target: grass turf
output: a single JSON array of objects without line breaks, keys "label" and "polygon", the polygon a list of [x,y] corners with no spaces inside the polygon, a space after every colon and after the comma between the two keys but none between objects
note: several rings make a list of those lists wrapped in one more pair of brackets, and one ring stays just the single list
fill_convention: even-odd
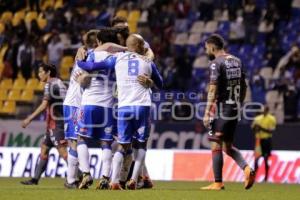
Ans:
[{"label": "grass turf", "polygon": [[15,178],[0,178],[0,200],[57,200],[92,200],[96,199],[111,200],[127,200],[138,199],[143,200],[148,199],[161,200],[183,200],[187,199],[222,200],[246,200],[250,199],[257,200],[278,200],[282,199],[287,200],[296,200],[300,199],[300,185],[276,184],[255,184],[251,190],[244,190],[242,183],[225,183],[225,191],[200,191],[199,188],[206,185],[208,182],[190,182],[174,181],[170,182],[154,181],[155,187],[150,190],[124,191],[95,191],[95,184],[91,186],[89,190],[68,190],[63,187],[64,180],[58,178],[54,179],[48,178],[43,178],[38,186],[25,186],[20,184],[19,182],[25,179]]}]

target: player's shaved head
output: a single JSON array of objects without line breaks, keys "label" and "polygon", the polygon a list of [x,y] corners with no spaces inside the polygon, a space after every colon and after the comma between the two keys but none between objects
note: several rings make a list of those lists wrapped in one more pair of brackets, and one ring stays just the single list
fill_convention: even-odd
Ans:
[{"label": "player's shaved head", "polygon": [[132,51],[142,55],[145,53],[144,42],[144,40],[142,36],[138,34],[133,34],[129,35],[129,36],[126,41],[126,46],[127,46],[129,51]]}]

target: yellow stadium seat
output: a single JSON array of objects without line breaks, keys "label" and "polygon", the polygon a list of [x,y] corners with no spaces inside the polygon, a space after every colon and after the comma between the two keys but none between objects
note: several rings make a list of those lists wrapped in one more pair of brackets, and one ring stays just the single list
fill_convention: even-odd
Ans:
[{"label": "yellow stadium seat", "polygon": [[47,23],[47,19],[42,18],[38,18],[37,21],[38,25],[40,29],[44,29],[46,27]]},{"label": "yellow stadium seat", "polygon": [[33,100],[34,95],[34,91],[32,90],[24,90],[21,95],[20,99],[21,101],[30,102]]},{"label": "yellow stadium seat", "polygon": [[0,112],[3,106],[3,101],[0,100]]},{"label": "yellow stadium seat", "polygon": [[0,84],[0,88],[3,89],[7,89],[5,90],[10,89],[11,89],[13,85],[13,83],[12,79],[3,79]]},{"label": "yellow stadium seat", "polygon": [[8,94],[7,100],[19,101],[20,99],[20,90],[10,90]]},{"label": "yellow stadium seat", "polygon": [[56,0],[56,1],[54,5],[54,9],[62,8],[63,6],[63,0]]},{"label": "yellow stadium seat", "polygon": [[16,110],[16,102],[14,101],[5,101],[5,102],[1,111],[2,114],[8,114],[10,115],[15,114]]},{"label": "yellow stadium seat", "polygon": [[0,60],[0,79],[2,77],[2,73],[4,69],[4,65],[3,62],[2,64]]},{"label": "yellow stadium seat", "polygon": [[54,6],[55,1],[51,0],[45,0],[41,6],[41,10],[43,10],[43,11],[47,9],[48,8],[53,8]]},{"label": "yellow stadium seat", "polygon": [[63,80],[68,80],[70,76],[70,68],[60,68],[60,78]]},{"label": "yellow stadium seat", "polygon": [[4,101],[7,100],[7,90],[3,89],[0,89],[0,101]]},{"label": "yellow stadium seat", "polygon": [[27,81],[25,89],[27,90],[30,89],[35,90],[33,89],[37,88],[38,84],[39,84],[39,80],[35,78],[32,78]]},{"label": "yellow stadium seat", "polygon": [[9,11],[6,11],[2,13],[1,17],[1,21],[4,22],[11,22],[11,21],[13,18],[13,13]]},{"label": "yellow stadium seat", "polygon": [[116,16],[121,17],[127,18],[128,16],[128,12],[126,10],[122,9],[121,9],[117,11]]},{"label": "yellow stadium seat", "polygon": [[130,33],[136,33],[137,31],[137,22],[129,22],[128,25]]},{"label": "yellow stadium seat", "polygon": [[21,78],[19,78],[15,80],[13,85],[12,89],[17,90],[21,90],[25,88],[26,87],[26,83],[25,79]]},{"label": "yellow stadium seat", "polygon": [[128,22],[138,22],[139,19],[141,14],[139,10],[134,10],[130,12],[128,18]]},{"label": "yellow stadium seat", "polygon": [[23,10],[21,11],[19,11],[14,14],[12,21],[13,26],[15,26],[19,25],[20,21],[25,18],[25,11]]},{"label": "yellow stadium seat", "polygon": [[20,10],[18,11],[13,15],[22,19],[26,18],[25,17],[25,13],[26,15],[25,10]]},{"label": "yellow stadium seat", "polygon": [[68,68],[68,69],[72,67],[74,63],[74,58],[71,56],[64,56],[61,61],[60,66],[62,68]]},{"label": "yellow stadium seat", "polygon": [[36,11],[31,11],[27,13],[25,17],[25,22],[27,23],[31,23],[32,20],[37,19],[38,15]]},{"label": "yellow stadium seat", "polygon": [[44,89],[45,83],[44,83],[40,81],[36,87],[35,90],[38,91],[43,91]]},{"label": "yellow stadium seat", "polygon": [[1,48],[0,53],[0,61],[3,61],[4,56],[8,48],[8,45],[5,45]]},{"label": "yellow stadium seat", "polygon": [[2,34],[5,30],[5,25],[4,24],[0,22],[0,34]]}]

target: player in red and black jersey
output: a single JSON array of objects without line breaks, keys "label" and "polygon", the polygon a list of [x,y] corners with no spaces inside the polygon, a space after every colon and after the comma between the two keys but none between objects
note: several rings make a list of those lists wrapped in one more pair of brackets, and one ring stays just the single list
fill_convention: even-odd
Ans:
[{"label": "player in red and black jersey", "polygon": [[206,127],[210,129],[210,134],[209,139],[211,142],[213,169],[215,181],[214,183],[206,187],[200,188],[204,190],[219,190],[224,189],[224,186],[222,178],[223,158],[223,150],[228,155],[233,158],[242,170],[244,170],[245,176],[245,189],[251,188],[254,182],[254,171],[249,166],[243,158],[239,150],[234,147],[233,146],[234,133],[240,116],[241,104],[243,103],[246,93],[246,88],[245,73],[240,59],[225,52],[224,47],[224,39],[219,35],[213,34],[206,40],[205,44],[206,52],[212,61],[209,68],[210,72],[210,80],[205,114],[203,122]]},{"label": "player in red and black jersey", "polygon": [[41,152],[39,162],[35,170],[35,174],[33,178],[27,181],[20,182],[25,185],[37,185],[42,173],[44,172],[47,166],[48,160],[48,156],[49,152],[52,147],[56,147],[60,155],[63,159],[67,160],[67,144],[64,135],[63,107],[63,102],[66,92],[66,87],[60,79],[56,78],[57,70],[55,66],[50,64],[41,64],[39,68],[39,72],[38,74],[41,81],[46,83],[44,89],[44,96],[42,102],[38,108],[22,122],[22,127],[25,128],[30,124],[33,119],[46,110],[47,114],[46,120],[47,124],[47,128],[43,143],[41,145]]}]

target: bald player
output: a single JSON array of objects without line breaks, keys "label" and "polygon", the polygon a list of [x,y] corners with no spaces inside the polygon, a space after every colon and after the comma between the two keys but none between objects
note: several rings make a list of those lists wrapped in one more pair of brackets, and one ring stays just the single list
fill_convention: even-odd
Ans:
[{"label": "bald player", "polygon": [[148,75],[153,81],[155,86],[162,89],[162,79],[154,63],[148,59],[141,55],[145,54],[144,42],[143,38],[137,34],[131,34],[126,41],[126,45],[129,50],[124,53],[119,53],[114,56],[111,56],[101,62],[96,63],[88,62],[82,62],[78,61],[78,66],[87,71],[106,69],[115,69],[118,94],[118,142],[119,144],[118,149],[113,158],[113,169],[111,179],[111,189],[121,189],[119,182],[119,175],[124,156],[128,148],[130,148],[132,143],[134,142],[133,146],[137,149],[134,168],[131,178],[126,185],[127,189],[136,189],[138,176],[145,159],[147,141],[149,136],[150,126],[151,91],[151,88],[146,88],[139,84],[138,77],[139,75],[144,74]]}]

